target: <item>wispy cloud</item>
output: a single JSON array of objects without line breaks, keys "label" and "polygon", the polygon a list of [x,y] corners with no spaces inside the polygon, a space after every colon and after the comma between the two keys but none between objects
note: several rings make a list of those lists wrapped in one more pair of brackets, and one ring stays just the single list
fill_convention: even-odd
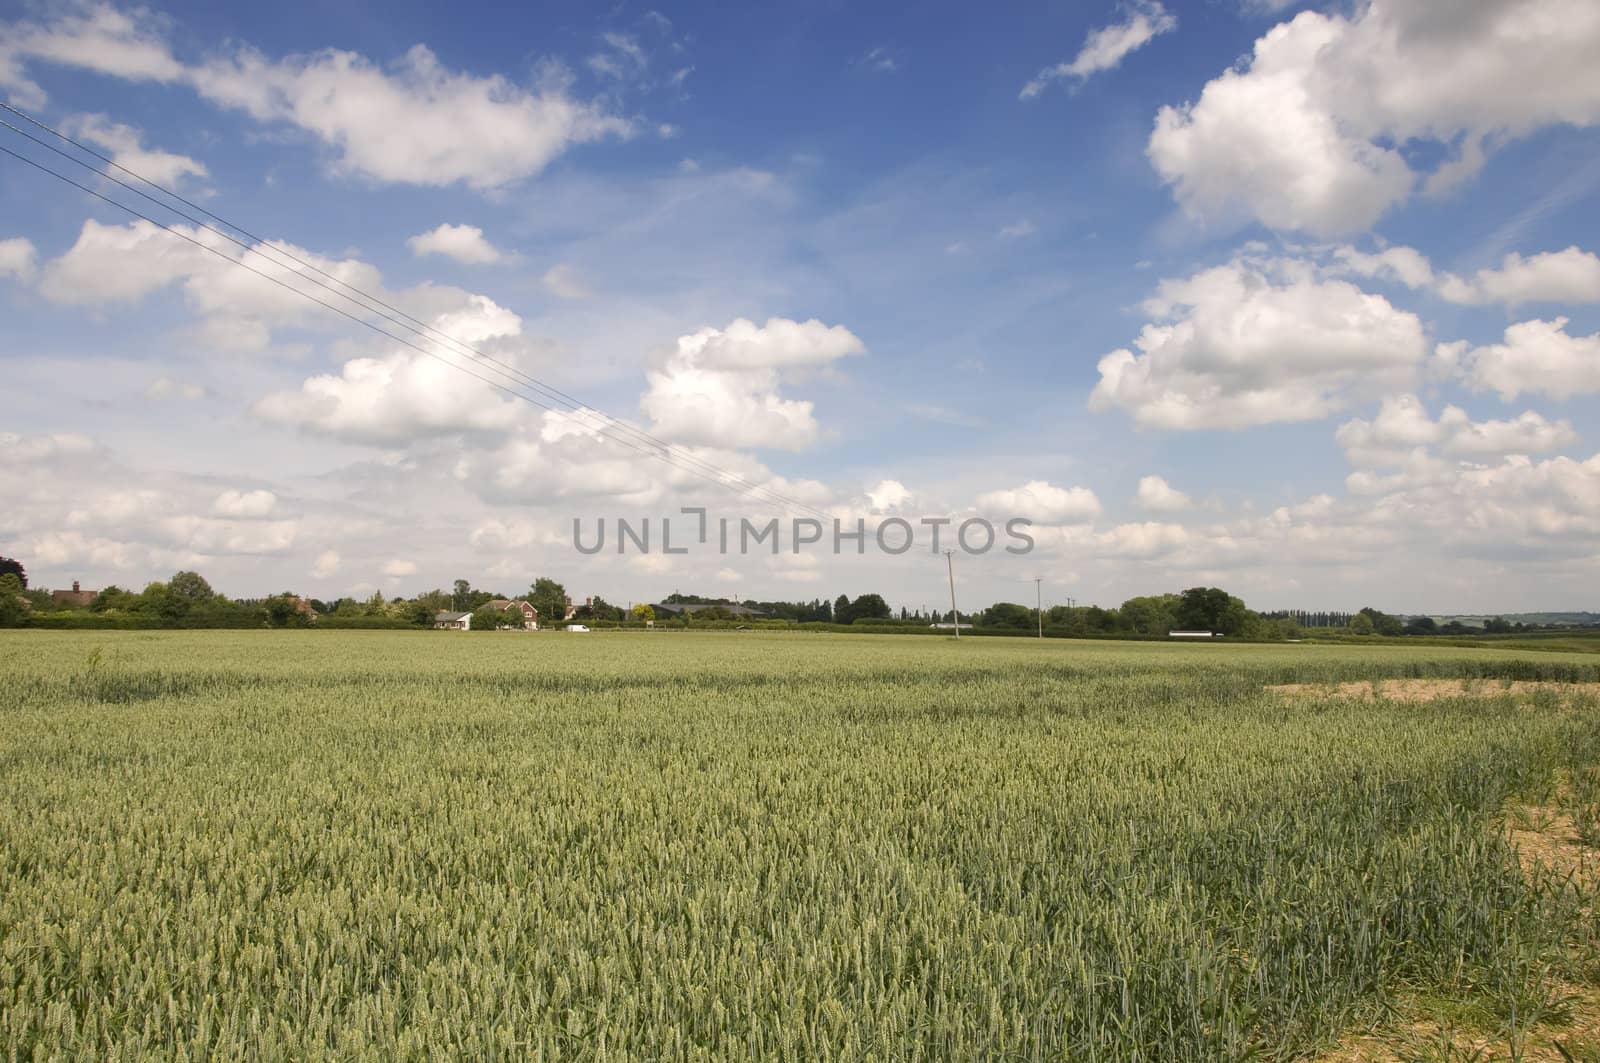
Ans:
[{"label": "wispy cloud", "polygon": [[895,50],[886,47],[881,46],[872,48],[860,61],[860,65],[870,70],[889,73],[896,72],[900,67],[900,61]]},{"label": "wispy cloud", "polygon": [[982,428],[988,423],[982,418],[940,405],[923,403],[910,405],[906,408],[908,413],[917,418],[953,426],[967,428]]},{"label": "wispy cloud", "polygon": [[1125,8],[1127,16],[1123,21],[1091,31],[1075,59],[1045,69],[1023,87],[1018,98],[1025,100],[1036,97],[1053,81],[1070,78],[1077,79],[1080,83],[1096,73],[1116,68],[1127,55],[1149,43],[1154,37],[1177,29],[1177,18],[1165,9],[1159,0],[1135,0]]},{"label": "wispy cloud", "polygon": [[547,270],[542,279],[545,286],[551,293],[564,300],[580,300],[588,298],[591,293],[589,289],[579,278],[574,270],[570,265],[562,263],[554,266]]},{"label": "wispy cloud", "polygon": [[606,49],[590,56],[587,61],[589,68],[599,74],[620,80],[641,75],[648,65],[648,58],[643,48],[633,36],[621,33],[607,32],[600,37]]}]

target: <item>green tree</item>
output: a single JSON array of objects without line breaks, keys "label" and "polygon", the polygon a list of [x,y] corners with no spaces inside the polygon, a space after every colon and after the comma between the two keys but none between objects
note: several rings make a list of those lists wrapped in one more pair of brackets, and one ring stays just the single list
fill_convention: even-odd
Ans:
[{"label": "green tree", "polygon": [[1371,616],[1364,612],[1360,612],[1350,619],[1349,630],[1353,635],[1373,635],[1376,629]]},{"label": "green tree", "polygon": [[1117,610],[1108,610],[1096,605],[1087,607],[1085,611],[1085,618],[1086,626],[1091,630],[1097,632],[1108,633],[1118,629],[1120,622],[1120,615]]},{"label": "green tree", "polygon": [[21,626],[27,614],[21,598],[15,595],[6,595],[0,602],[0,628],[9,628]]},{"label": "green tree", "polygon": [[1496,616],[1485,621],[1483,627],[1484,633],[1495,634],[1503,634],[1512,633],[1513,625],[1502,617]]},{"label": "green tree", "polygon": [[562,584],[550,578],[540,577],[534,581],[527,598],[538,612],[539,621],[542,625],[551,626],[559,624],[565,620],[567,593]]},{"label": "green tree", "polygon": [[1184,630],[1206,630],[1229,636],[1243,634],[1256,618],[1241,601],[1220,588],[1197,588],[1187,589],[1180,595],[1174,622],[1177,628]]},{"label": "green tree", "polygon": [[279,628],[310,626],[310,619],[302,610],[299,598],[292,592],[286,591],[266,599],[262,605],[268,622],[271,626]]},{"label": "green tree", "polygon": [[89,604],[90,611],[99,613],[117,611],[125,611],[137,608],[138,596],[114,584],[102,589]]},{"label": "green tree", "polygon": [[633,620],[644,622],[654,621],[655,617],[655,610],[648,604],[641,603],[634,606],[631,612]]},{"label": "green tree", "polygon": [[153,618],[164,624],[175,624],[183,619],[186,609],[186,603],[171,594],[166,584],[158,581],[148,584],[138,597],[135,607],[136,611]]},{"label": "green tree", "polygon": [[18,560],[4,557],[0,557],[0,575],[9,574],[13,575],[18,579],[21,589],[26,590],[28,586],[28,580],[24,565]]},{"label": "green tree", "polygon": [[1083,607],[1054,606],[1046,612],[1046,625],[1070,636],[1081,636],[1090,633],[1089,608]]},{"label": "green tree", "polygon": [[1025,629],[1034,627],[1033,610],[1016,603],[1000,602],[989,606],[979,617],[979,623],[988,627],[1016,629]]},{"label": "green tree", "polygon": [[463,612],[468,610],[454,610],[452,595],[438,588],[418,594],[414,600],[421,602],[432,612],[451,610],[459,612]]},{"label": "green tree", "polygon": [[588,602],[576,609],[574,613],[574,619],[586,620],[621,621],[625,615],[622,609],[607,602],[599,596],[595,596]]},{"label": "green tree", "polygon": [[24,587],[20,577],[13,571],[0,572],[0,627],[19,627],[27,615],[28,610],[22,597]]},{"label": "green tree", "polygon": [[1382,612],[1371,607],[1365,607],[1359,611],[1368,617],[1372,622],[1375,633],[1381,636],[1390,637],[1397,636],[1403,633],[1404,626],[1398,618]]},{"label": "green tree", "polygon": [[471,611],[474,607],[472,589],[469,581],[462,579],[456,579],[453,585],[451,608],[458,612]]},{"label": "green tree", "polygon": [[854,617],[849,596],[841,594],[834,602],[832,612],[832,621],[837,624],[848,624],[853,622]]},{"label": "green tree", "polygon": [[881,620],[890,618],[892,613],[887,603],[880,595],[873,593],[861,595],[850,603],[851,623],[866,620]]},{"label": "green tree", "polygon": [[192,571],[182,571],[175,573],[167,585],[167,590],[172,599],[186,612],[191,608],[211,601],[215,596],[215,592],[207,581],[197,573]]},{"label": "green tree", "polygon": [[493,631],[510,626],[510,618],[505,614],[509,612],[484,603],[471,613],[470,631]]},{"label": "green tree", "polygon": [[415,599],[409,602],[397,603],[400,617],[406,621],[418,627],[431,627],[433,622],[435,613],[441,610],[436,609],[429,603],[420,599]]},{"label": "green tree", "polygon": [[1122,627],[1139,634],[1152,635],[1164,635],[1174,627],[1180,598],[1176,595],[1168,594],[1129,598],[1118,610]]}]

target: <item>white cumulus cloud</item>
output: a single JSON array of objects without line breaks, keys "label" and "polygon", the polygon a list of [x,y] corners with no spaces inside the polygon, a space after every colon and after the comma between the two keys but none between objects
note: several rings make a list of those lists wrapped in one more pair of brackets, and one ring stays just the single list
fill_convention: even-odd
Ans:
[{"label": "white cumulus cloud", "polygon": [[135,81],[173,82],[183,77],[184,68],[172,55],[162,36],[163,27],[158,17],[141,8],[126,13],[107,3],[66,3],[53,6],[54,18],[0,24],[0,85],[18,106],[32,108],[42,107],[47,97],[43,90],[26,76],[25,63],[31,60],[76,67]]},{"label": "white cumulus cloud", "polygon": [[1561,251],[1536,254],[1526,258],[1516,253],[1507,254],[1499,268],[1479,270],[1470,280],[1448,274],[1439,283],[1439,295],[1452,302],[1468,304],[1501,303],[1513,306],[1538,302],[1574,304],[1600,302],[1600,256],[1572,246]]},{"label": "white cumulus cloud", "polygon": [[1148,475],[1140,479],[1137,491],[1136,501],[1141,508],[1151,512],[1177,512],[1191,508],[1193,504],[1192,500],[1187,494],[1174,488],[1163,478],[1157,475]]},{"label": "white cumulus cloud", "polygon": [[1432,448],[1445,456],[1478,459],[1534,454],[1560,449],[1576,442],[1578,437],[1569,420],[1548,420],[1532,409],[1511,420],[1475,421],[1459,407],[1447,406],[1436,420],[1431,417],[1422,401],[1412,393],[1386,397],[1372,421],[1356,418],[1339,426],[1335,437],[1351,464],[1363,468],[1404,465],[1429,460],[1420,454]]},{"label": "white cumulus cloud", "polygon": [[248,491],[228,490],[217,496],[213,503],[212,510],[218,516],[241,518],[264,518],[275,512],[277,508],[277,496],[272,492],[262,488]]},{"label": "white cumulus cloud", "polygon": [[819,431],[811,401],[786,398],[778,392],[785,372],[803,368],[819,368],[866,349],[859,339],[845,327],[773,318],[761,326],[739,318],[723,329],[709,328],[681,337],[662,367],[648,374],[649,386],[640,403],[641,409],[654,422],[653,432],[678,441],[725,447],[757,446],[795,450],[813,443]]},{"label": "white cumulus cloud", "polygon": [[26,282],[32,280],[37,270],[37,256],[35,247],[29,239],[21,237],[0,240],[0,277],[8,277]]},{"label": "white cumulus cloud", "polygon": [[[1485,0],[1442,6],[1411,0],[1360,4],[1352,15],[1305,11],[1257,39],[1249,61],[1207,83],[1196,101],[1160,109],[1147,155],[1186,211],[1203,219],[1229,222],[1253,218],[1273,228],[1331,234],[1363,230],[1421,186],[1440,193],[1472,174],[1497,142],[1557,123],[1586,127],[1600,120],[1600,80],[1592,76],[1593,57],[1600,48],[1600,7],[1588,0]],[[1455,153],[1431,172],[1414,170],[1401,145],[1432,144]]]},{"label": "white cumulus cloud", "polygon": [[109,153],[114,163],[154,183],[169,187],[177,186],[188,178],[206,178],[209,174],[205,165],[191,157],[145,146],[140,131],[124,124],[116,123],[103,115],[88,114],[72,117],[63,123],[65,130],[78,139],[86,141]]},{"label": "white cumulus cloud", "polygon": [[875,513],[887,513],[900,509],[913,499],[913,494],[904,484],[897,480],[887,479],[880,482],[866,493],[870,509]]},{"label": "white cumulus cloud", "polygon": [[1508,326],[1502,343],[1449,352],[1453,360],[1461,362],[1469,385],[1477,390],[1492,390],[1508,401],[1523,393],[1543,394],[1558,399],[1600,392],[1600,333],[1576,337],[1565,332],[1569,318],[1559,317],[1553,320],[1530,320]]},{"label": "white cumulus cloud", "polygon": [[385,181],[425,185],[463,183],[474,189],[490,189],[536,175],[571,146],[631,134],[632,125],[596,103],[577,99],[557,80],[530,91],[498,75],[483,77],[447,69],[427,46],[417,44],[386,69],[357,53],[335,50],[274,60],[248,47],[192,70],[191,77],[200,94],[220,105],[241,109],[259,121],[288,123],[313,135],[337,152],[336,171]]},{"label": "white cumulus cloud", "polygon": [[1276,278],[1240,260],[1182,280],[1166,280],[1145,308],[1156,320],[1144,327],[1133,346],[1108,353],[1099,363],[1100,380],[1090,397],[1091,410],[1124,409],[1142,426],[1169,429],[1240,428],[1254,425],[1320,419],[1355,397],[1408,385],[1429,351],[1419,318],[1343,280],[1319,280],[1295,270]]},{"label": "white cumulus cloud", "polygon": [[1101,513],[1101,504],[1092,490],[1080,486],[1060,487],[1041,480],[1034,480],[1016,487],[988,492],[979,496],[977,502],[980,510],[997,516],[1026,518],[1042,524],[1084,524],[1092,522]]},{"label": "white cumulus cloud", "polygon": [[612,113],[604,102],[579,99],[571,93],[570,78],[551,69],[531,88],[498,75],[480,76],[446,68],[430,49],[420,43],[386,66],[358,53],[329,48],[315,53],[273,58],[245,44],[192,65],[176,59],[167,40],[169,21],[142,8],[124,12],[109,4],[72,2],[48,8],[52,15],[0,25],[0,89],[24,106],[40,106],[46,94],[27,74],[35,61],[67,65],[129,80],[188,84],[214,105],[241,110],[259,122],[288,125],[311,135],[335,152],[335,171],[382,181],[429,185],[465,184],[476,189],[492,189],[533,176],[574,145],[634,134],[632,121]]},{"label": "white cumulus cloud", "polygon": [[[306,378],[298,389],[271,393],[255,404],[254,413],[265,421],[294,426],[311,433],[379,446],[401,446],[419,439],[470,432],[502,432],[521,422],[527,408],[479,378],[494,376],[486,369],[474,375],[455,366],[469,362],[460,355],[439,359],[408,349],[397,349],[385,355],[350,359],[336,372]],[[520,335],[521,318],[485,297],[474,295],[464,309],[436,316],[432,326],[469,346],[504,337]],[[500,352],[496,360],[510,364],[511,354]]]},{"label": "white cumulus cloud", "polygon": [[441,255],[465,264],[491,264],[503,261],[508,256],[486,239],[482,229],[471,225],[445,223],[432,230],[410,237],[406,243],[415,256]]}]

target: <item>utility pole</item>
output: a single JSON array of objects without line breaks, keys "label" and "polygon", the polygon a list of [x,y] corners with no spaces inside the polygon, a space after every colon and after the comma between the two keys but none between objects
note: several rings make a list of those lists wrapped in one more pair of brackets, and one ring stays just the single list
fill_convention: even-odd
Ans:
[{"label": "utility pole", "polygon": [[952,618],[954,627],[955,637],[959,640],[959,615],[956,604],[956,598],[953,577],[953,550],[946,549],[945,553],[947,560],[947,568],[949,575],[949,582],[952,611]]},{"label": "utility pole", "polygon": [[1042,624],[1042,578],[1035,576],[1034,581],[1036,584],[1036,614],[1038,621],[1038,636],[1041,641],[1043,637]]}]

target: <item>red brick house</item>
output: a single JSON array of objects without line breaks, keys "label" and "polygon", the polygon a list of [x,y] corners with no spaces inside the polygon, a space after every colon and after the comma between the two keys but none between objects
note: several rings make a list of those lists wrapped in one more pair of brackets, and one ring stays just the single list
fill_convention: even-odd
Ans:
[{"label": "red brick house", "polygon": [[523,626],[528,629],[537,630],[539,615],[537,609],[529,602],[525,600],[516,600],[492,599],[487,604],[495,607],[503,611],[513,608],[519,609],[523,617]]},{"label": "red brick house", "polygon": [[80,608],[87,607],[97,596],[99,592],[91,590],[81,590],[79,581],[74,581],[71,590],[57,590],[52,592],[52,600],[55,605],[68,608]]}]

